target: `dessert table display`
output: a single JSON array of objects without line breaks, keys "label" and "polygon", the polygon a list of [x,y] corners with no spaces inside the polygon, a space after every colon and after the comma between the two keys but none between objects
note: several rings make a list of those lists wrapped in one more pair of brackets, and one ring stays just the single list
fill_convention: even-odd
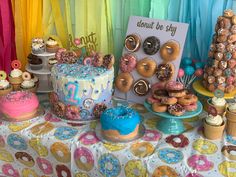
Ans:
[{"label": "dessert table display", "polygon": [[[40,104],[45,110],[45,114],[29,121],[19,122],[11,122],[1,121],[0,138],[0,175],[7,176],[44,176],[88,176],[93,177],[98,176],[164,176],[209,176],[235,176],[236,173],[230,170],[236,168],[235,155],[229,153],[236,147],[236,141],[232,136],[224,134],[222,139],[213,141],[204,138],[202,132],[202,126],[201,118],[205,117],[204,113],[196,117],[183,120],[186,130],[183,134],[175,135],[164,134],[156,129],[156,125],[159,118],[146,111],[140,112],[145,129],[145,133],[141,138],[131,142],[123,143],[113,143],[101,141],[96,134],[96,129],[99,121],[91,122],[85,125],[68,123],[52,114],[48,111],[49,105],[47,95],[40,95]],[[116,104],[124,104],[124,102],[116,101]],[[136,108],[136,105],[130,105],[130,107]]]}]

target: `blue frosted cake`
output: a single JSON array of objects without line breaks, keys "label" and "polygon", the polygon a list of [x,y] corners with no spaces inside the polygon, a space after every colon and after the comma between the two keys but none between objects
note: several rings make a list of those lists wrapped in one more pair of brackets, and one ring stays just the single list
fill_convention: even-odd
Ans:
[{"label": "blue frosted cake", "polygon": [[138,132],[139,132],[140,116],[136,111],[131,108],[122,106],[118,106],[118,107],[108,109],[103,112],[100,119],[102,130],[102,135],[106,138],[113,141],[127,140],[132,139],[137,136]]},{"label": "blue frosted cake", "polygon": [[60,63],[53,66],[51,73],[52,80],[53,86],[53,93],[50,94],[50,100],[53,106],[53,110],[55,114],[61,117],[72,120],[83,119],[89,119],[96,118],[100,117],[101,112],[104,111],[111,102],[113,90],[114,68],[112,67],[108,68],[103,66],[95,66],[91,64],[82,64],[76,63],[70,64],[64,63]]}]

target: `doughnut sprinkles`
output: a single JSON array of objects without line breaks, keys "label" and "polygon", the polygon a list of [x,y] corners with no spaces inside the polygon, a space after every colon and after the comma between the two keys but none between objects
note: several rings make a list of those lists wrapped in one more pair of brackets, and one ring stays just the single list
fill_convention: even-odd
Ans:
[{"label": "doughnut sprinkles", "polygon": [[125,42],[125,48],[130,52],[136,52],[138,49],[139,51],[139,49],[141,45],[141,40],[139,36],[135,34],[131,34],[127,36],[126,35]]},{"label": "doughnut sprinkles", "polygon": [[161,81],[167,81],[171,80],[174,74],[174,65],[170,63],[161,63],[163,64],[159,64],[157,67],[156,74],[158,80]]},{"label": "doughnut sprinkles", "polygon": [[168,166],[161,166],[157,167],[154,171],[152,176],[155,177],[167,176],[168,177],[177,177],[179,176],[177,172],[172,168]]},{"label": "doughnut sprinkles", "polygon": [[[15,155],[15,157],[18,161],[26,166],[31,167],[33,167],[35,164],[34,160],[32,156],[25,152],[17,152]],[[25,160],[26,159],[28,160]]]},{"label": "doughnut sprinkles", "polygon": [[62,164],[58,165],[60,164],[56,165],[56,172],[58,177],[64,177],[65,172],[66,173],[66,177],[72,177],[70,170],[66,165]]},{"label": "doughnut sprinkles", "polygon": [[7,141],[8,145],[13,148],[17,150],[26,150],[27,148],[27,144],[25,140],[20,136],[16,134],[10,134],[9,136],[8,134]]},{"label": "doughnut sprinkles", "polygon": [[47,160],[43,158],[38,157],[36,160],[37,164],[40,169],[44,174],[49,175],[53,173],[53,168],[51,163]]},{"label": "doughnut sprinkles", "polygon": [[121,57],[120,64],[120,70],[123,72],[130,72],[134,70],[136,66],[137,62],[137,60],[135,56],[131,54],[125,54],[125,55]]},{"label": "doughnut sprinkles", "polygon": [[[167,137],[166,137],[165,141],[173,146],[173,147],[178,148],[182,148],[188,146],[189,142],[188,138],[182,134],[178,135],[171,135]],[[176,138],[180,139],[180,142],[176,142],[175,140]]]},{"label": "doughnut sprinkles", "polygon": [[64,126],[62,127],[58,127],[55,131],[54,135],[57,139],[61,140],[65,140],[73,138],[76,134],[77,134],[78,130],[74,128]]},{"label": "doughnut sprinkles", "polygon": [[11,154],[11,153],[4,149],[0,149],[0,159],[1,161],[10,162],[14,162],[14,158]]},{"label": "doughnut sprinkles", "polygon": [[[52,144],[50,148],[50,150],[52,154],[56,160],[63,163],[67,163],[70,162],[71,158],[71,154],[69,148],[64,143],[58,142],[56,142]],[[63,154],[63,156],[59,155],[59,152],[62,152]]]},{"label": "doughnut sprinkles", "polygon": [[2,170],[3,174],[8,175],[6,176],[20,177],[20,175],[17,169],[13,168],[14,167],[10,164],[6,164],[2,165]]},{"label": "doughnut sprinkles", "polygon": [[[199,155],[195,154],[188,158],[187,162],[190,167],[198,171],[208,171],[212,169],[214,165],[213,162],[209,161],[205,155]],[[203,164],[199,164],[198,161],[202,161],[204,162]]]},{"label": "doughnut sprinkles", "polygon": [[160,41],[157,37],[153,36],[149,36],[151,37],[147,37],[144,41],[143,44],[143,49],[145,54],[152,55],[156,54],[160,48]]},{"label": "doughnut sprinkles", "polygon": [[142,161],[138,160],[132,160],[128,161],[125,165],[125,175],[128,177],[135,177],[138,175],[134,174],[134,171],[138,171],[137,174],[138,172],[139,176],[146,177],[148,176],[147,170],[146,169],[142,163]]},{"label": "doughnut sprinkles", "polygon": [[83,143],[81,144],[88,145],[92,145],[98,142],[99,142],[99,141],[98,137],[97,137],[95,132],[91,131],[89,132],[87,132],[83,134],[79,137],[79,141]]},{"label": "doughnut sprinkles", "polygon": [[[174,164],[179,162],[183,159],[183,155],[181,151],[175,149],[169,148],[166,148],[158,150],[158,157],[163,161],[168,164]],[[172,154],[174,155],[170,157],[168,154]]]},{"label": "doughnut sprinkles", "polygon": [[[200,153],[203,154],[213,154],[217,152],[218,148],[216,144],[212,143],[212,142],[205,139],[199,139],[195,141],[194,140],[192,147],[193,145],[193,149],[194,149]],[[204,147],[206,146],[207,148]]]},{"label": "doughnut sprinkles", "polygon": [[[76,164],[78,168],[85,171],[89,171],[93,169],[94,163],[94,158],[92,152],[88,149],[84,147],[79,147],[81,148],[77,148],[74,153],[74,157]],[[83,158],[87,159],[86,160],[85,162],[81,160],[83,156]]]}]

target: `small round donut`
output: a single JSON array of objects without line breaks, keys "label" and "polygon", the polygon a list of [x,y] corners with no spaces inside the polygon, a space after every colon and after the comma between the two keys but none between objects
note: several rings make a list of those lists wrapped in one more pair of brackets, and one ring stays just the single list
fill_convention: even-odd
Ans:
[{"label": "small round donut", "polygon": [[88,149],[84,147],[81,147],[77,148],[74,152],[74,159],[76,164],[79,169],[86,171],[91,171],[94,166],[94,158],[92,152]]},{"label": "small round donut", "polygon": [[119,176],[119,175],[121,171],[121,166],[119,160],[112,154],[108,153],[101,155],[98,161],[98,168],[100,172],[103,176],[110,176],[115,177]]},{"label": "small round donut", "polygon": [[185,110],[189,112],[191,112],[197,110],[197,103],[192,103],[194,104],[186,105],[184,106]]},{"label": "small round donut", "polygon": [[20,135],[16,134],[10,134],[9,136],[8,134],[7,141],[8,145],[17,150],[26,150],[27,148],[27,144],[25,140]]},{"label": "small round donut", "polygon": [[226,50],[231,53],[235,51],[236,50],[236,46],[233,44],[229,44],[226,46]]},{"label": "small round donut", "polygon": [[225,52],[225,48],[226,48],[224,44],[223,43],[219,43],[215,45],[217,46],[216,47],[218,52],[223,52],[221,53]]},{"label": "small round donut", "polygon": [[143,158],[149,156],[153,154],[155,150],[154,146],[152,144],[148,142],[137,142],[133,144],[132,145],[130,148],[130,150],[134,156],[141,158]]},{"label": "small round donut", "polygon": [[156,141],[160,140],[162,136],[161,133],[156,130],[151,130],[145,129],[145,133],[142,139],[146,141]]},{"label": "small round donut", "polygon": [[169,41],[164,44],[162,46],[160,50],[160,55],[162,59],[169,62],[170,61],[174,61],[179,55],[180,51],[180,47],[179,43],[178,43],[174,41]]},{"label": "small round donut", "polygon": [[[168,164],[175,164],[181,161],[182,161],[183,157],[184,157],[182,152],[178,150],[170,148],[164,148],[159,150],[158,151],[158,157],[164,162]],[[171,154],[173,155],[170,155]]]},{"label": "small round donut", "polygon": [[233,34],[229,36],[227,40],[228,43],[235,43],[236,41],[236,34]]},{"label": "small round donut", "polygon": [[179,104],[175,104],[173,105],[169,105],[168,108],[168,112],[173,115],[176,116],[180,116],[184,114],[185,112],[185,110],[183,106]]},{"label": "small round donut", "polygon": [[20,175],[17,169],[13,168],[14,167],[10,164],[6,164],[2,165],[2,170],[3,174],[8,176],[15,177],[20,177]]},{"label": "small round donut", "polygon": [[168,81],[172,79],[173,76],[175,71],[174,66],[173,64],[169,63],[161,63],[163,64],[159,64],[156,71],[156,75],[158,80],[164,82],[164,81]]},{"label": "small round donut", "polygon": [[228,93],[232,92],[235,88],[235,86],[233,85],[229,85],[225,87],[225,92]]},{"label": "small round donut", "polygon": [[223,35],[218,35],[217,40],[217,42],[219,42],[223,43],[227,41],[227,37],[229,36]]},{"label": "small round donut", "polygon": [[144,40],[143,45],[143,49],[145,54],[149,55],[153,55],[157,53],[160,48],[160,41],[157,37],[153,36],[149,36],[151,37],[148,37]]},{"label": "small round donut", "polygon": [[[60,162],[66,163],[70,162],[71,158],[71,155],[70,150],[64,143],[58,142],[56,142],[52,144],[50,148],[50,150],[55,159]],[[62,153],[63,155],[60,154]]]},{"label": "small round donut", "polygon": [[[201,171],[208,171],[212,169],[214,165],[213,162],[209,161],[205,155],[199,155],[195,154],[188,158],[187,162],[189,166],[190,167],[194,169],[194,170]],[[197,162],[202,161],[204,162],[201,164]]]},{"label": "small round donut", "polygon": [[156,68],[157,66],[155,61],[151,59],[147,58],[146,58],[139,60],[136,66],[137,71],[141,76],[146,77],[148,78],[153,76],[155,74]]},{"label": "small round donut", "polygon": [[93,63],[93,61],[92,57],[85,57],[83,60],[83,64],[86,65],[90,65],[90,67]]},{"label": "small round donut", "polygon": [[35,165],[34,158],[33,160],[32,156],[25,152],[17,152],[15,155],[16,159],[21,163],[25,165],[25,166],[32,167]]},{"label": "small round donut", "polygon": [[133,83],[133,76],[129,73],[121,73],[116,77],[115,84],[116,88],[120,91],[124,93],[128,92],[130,89]]},{"label": "small round donut", "polygon": [[154,171],[152,177],[160,177],[164,176],[169,177],[177,177],[179,176],[177,172],[172,168],[168,166],[158,166]]},{"label": "small round donut", "polygon": [[32,148],[35,150],[40,157],[46,157],[48,155],[48,151],[46,146],[44,146],[40,140],[41,139],[35,138],[33,138],[29,140],[29,144],[31,147]]},{"label": "small round donut", "polygon": [[140,80],[135,81],[133,85],[133,91],[136,95],[140,96],[144,96],[148,94],[151,86],[150,85],[149,81],[148,81],[144,79],[138,79]]},{"label": "small round donut", "polygon": [[223,73],[222,69],[220,69],[216,68],[214,71],[213,75],[215,76],[213,77],[217,77],[222,75]]},{"label": "small round donut", "polygon": [[192,145],[194,150],[195,150],[202,154],[208,154],[208,155],[216,153],[218,149],[217,145],[212,142],[205,139],[196,139],[198,140],[194,141]]},{"label": "small round donut", "polygon": [[32,169],[28,168],[24,168],[22,171],[22,177],[39,177],[39,175]]},{"label": "small round donut", "polygon": [[0,149],[0,159],[1,161],[10,162],[14,162],[14,158],[11,154],[11,153],[4,149]]},{"label": "small round donut", "polygon": [[72,177],[70,169],[65,165],[63,164],[59,164],[61,165],[56,165],[56,167],[57,177],[64,177],[64,176],[68,177]]},{"label": "small round donut", "polygon": [[81,135],[78,140],[83,144],[86,145],[91,145],[95,144],[99,142],[99,138],[97,137],[95,132],[91,131],[90,131],[88,132],[87,132]]},{"label": "small round donut", "polygon": [[38,124],[32,127],[31,129],[31,133],[38,136],[41,135],[47,134],[49,132],[53,130],[55,126],[51,123],[49,122],[44,122],[39,124]]},{"label": "small round donut", "polygon": [[78,132],[78,131],[77,129],[65,126],[61,126],[63,127],[59,127],[55,130],[54,134],[55,138],[59,139],[60,140],[65,140],[73,138]]},{"label": "small round donut", "polygon": [[22,74],[22,78],[24,81],[28,81],[31,80],[31,76],[29,72],[23,72]]},{"label": "small round donut", "polygon": [[167,137],[166,137],[165,141],[173,146],[173,147],[178,148],[183,148],[187,146],[188,146],[189,142],[188,138],[182,134],[178,134],[180,135],[171,135]]},{"label": "small round donut", "polygon": [[236,160],[236,155],[234,155],[231,153],[232,151],[235,152],[236,150],[236,146],[230,145],[226,146],[223,146],[221,150],[222,154],[226,157],[231,160]]},{"label": "small round donut", "polygon": [[43,158],[39,157],[37,157],[36,161],[38,166],[40,169],[44,174],[49,175],[53,173],[53,168],[51,163],[49,163],[51,162]]},{"label": "small round donut", "polygon": [[171,81],[167,82],[166,86],[166,90],[175,91],[183,90],[184,89],[184,85],[182,83],[174,81]]},{"label": "small round donut", "polygon": [[152,96],[151,96],[146,99],[147,103],[151,104],[156,103],[160,103],[160,99],[157,99]]},{"label": "small round donut", "polygon": [[11,67],[14,69],[20,69],[21,67],[21,62],[18,60],[13,60],[11,63]]},{"label": "small round donut", "polygon": [[127,36],[126,35],[125,42],[125,48],[130,52],[136,52],[138,49],[139,51],[139,49],[141,45],[141,40],[139,36],[135,34],[131,34]]},{"label": "small round donut", "polygon": [[217,32],[218,34],[219,35],[228,36],[230,33],[231,32],[227,29],[221,28],[220,29],[219,28]]},{"label": "small round donut", "polygon": [[231,25],[231,20],[229,18],[225,18],[224,17],[220,18],[220,19],[218,23],[220,28],[230,29]]},{"label": "small round donut", "polygon": [[231,19],[233,25],[236,25],[236,16],[234,14]]},{"label": "small round donut", "polygon": [[143,164],[141,160],[131,160],[127,162],[125,166],[125,173],[126,177],[136,177],[137,175],[135,174],[139,174],[138,176],[147,177],[148,175],[147,170]]},{"label": "small round donut", "polygon": [[230,30],[232,34],[236,34],[236,25],[233,25]]},{"label": "small round donut", "polygon": [[103,61],[103,65],[101,65],[108,69],[111,69],[113,66],[115,62],[115,60],[114,55],[110,54],[106,54],[105,56],[104,54]]},{"label": "small round donut", "polygon": [[223,16],[229,18],[233,17],[234,13],[233,10],[229,9],[225,9],[227,10],[224,10],[224,12]]},{"label": "small round donut", "polygon": [[151,86],[152,93],[154,93],[154,91],[159,90],[165,90],[166,88],[166,82],[158,82],[156,83]]},{"label": "small round donut", "polygon": [[93,66],[98,67],[102,66],[103,62],[103,55],[101,53],[97,52],[93,55],[93,62],[92,60]]},{"label": "small round donut", "polygon": [[182,89],[184,90],[176,90],[168,91],[168,95],[171,97],[175,97],[178,98],[182,97],[186,95],[186,90]]},{"label": "small round donut", "polygon": [[210,75],[209,75],[207,79],[208,83],[211,84],[215,82],[216,78],[214,76]]},{"label": "small round donut", "polygon": [[155,112],[166,112],[167,110],[167,105],[164,105],[160,103],[153,103],[152,106],[152,110]]},{"label": "small round donut", "polygon": [[78,106],[72,105],[68,105],[66,106],[65,115],[68,120],[79,120],[81,118],[80,115],[80,108]]},{"label": "small round donut", "polygon": [[188,94],[183,97],[178,99],[178,103],[184,106],[189,105],[196,103],[197,103],[198,99],[198,97],[192,94]]},{"label": "small round donut", "polygon": [[177,98],[173,97],[165,97],[161,99],[161,104],[168,105],[172,105],[177,103]]},{"label": "small round donut", "polygon": [[219,61],[223,59],[223,53],[219,52],[215,52],[217,53],[214,53],[214,58]]},{"label": "small round donut", "polygon": [[0,80],[6,80],[7,76],[6,72],[1,70],[0,73]]},{"label": "small round donut", "polygon": [[131,54],[125,54],[125,55],[121,57],[120,64],[120,70],[123,72],[131,72],[135,69],[137,62],[137,60],[135,56]]},{"label": "small round donut", "polygon": [[52,108],[54,113],[59,117],[64,117],[66,108],[66,105],[63,103],[59,101],[55,103],[54,103]]}]

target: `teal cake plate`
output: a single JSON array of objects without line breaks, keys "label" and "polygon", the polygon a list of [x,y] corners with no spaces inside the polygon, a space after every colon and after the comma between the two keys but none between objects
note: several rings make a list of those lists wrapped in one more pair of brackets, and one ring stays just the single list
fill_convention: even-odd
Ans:
[{"label": "teal cake plate", "polygon": [[152,109],[151,104],[144,102],[144,105],[148,111],[161,118],[161,119],[157,124],[157,129],[161,131],[166,134],[173,134],[175,135],[183,133],[185,130],[184,123],[183,125],[182,119],[192,118],[199,115],[202,111],[203,106],[202,106],[201,102],[198,101],[197,104],[197,110],[192,112],[187,112],[183,115],[181,116],[174,116],[170,114],[167,112],[162,113],[154,112]]}]

